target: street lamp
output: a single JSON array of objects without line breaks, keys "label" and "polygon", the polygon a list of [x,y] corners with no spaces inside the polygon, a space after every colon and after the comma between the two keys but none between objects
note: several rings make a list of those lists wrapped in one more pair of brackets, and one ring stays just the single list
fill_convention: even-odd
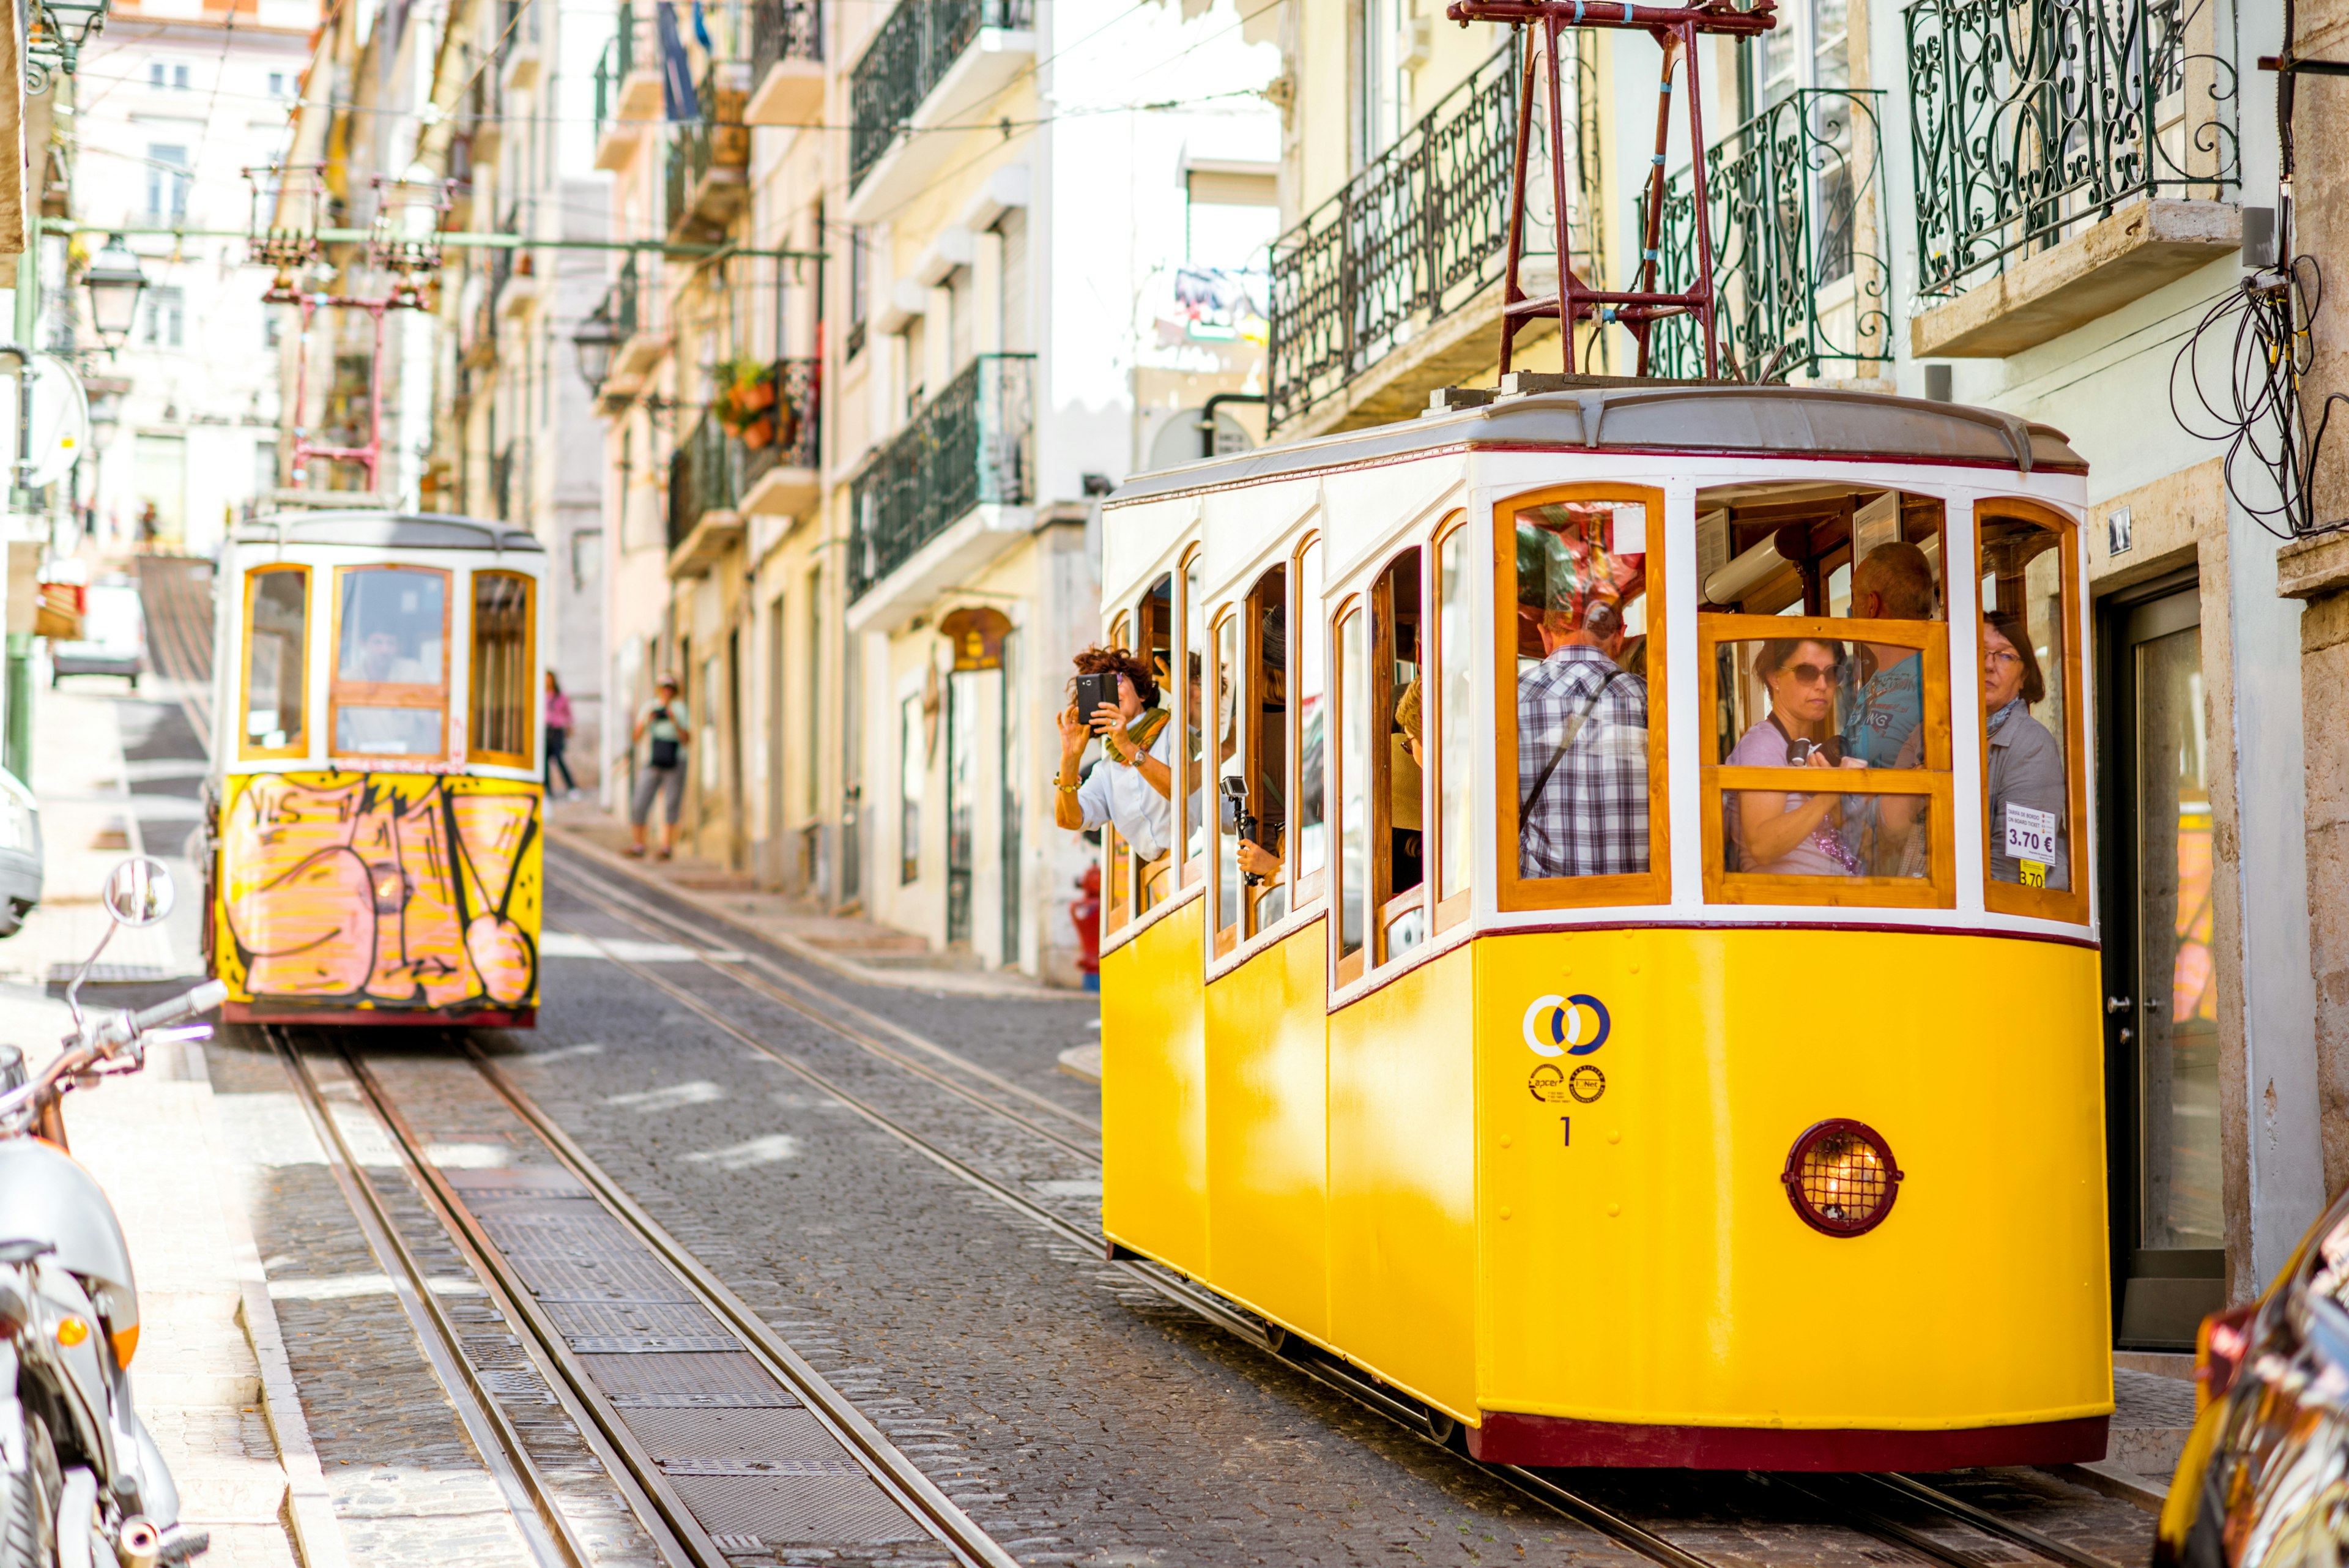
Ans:
[{"label": "street lamp", "polygon": [[614,355],[621,341],[620,334],[601,304],[585,320],[573,338],[580,373],[594,396],[600,396],[602,389],[608,378]]},{"label": "street lamp", "polygon": [[128,380],[93,376],[85,379],[84,384],[88,400],[92,444],[100,452],[109,447],[119,428],[122,398],[129,384]]},{"label": "street lamp", "polygon": [[93,326],[110,355],[128,338],[135,320],[138,299],[148,282],[136,256],[125,245],[122,234],[110,234],[105,245],[86,269],[83,281],[89,293]]}]

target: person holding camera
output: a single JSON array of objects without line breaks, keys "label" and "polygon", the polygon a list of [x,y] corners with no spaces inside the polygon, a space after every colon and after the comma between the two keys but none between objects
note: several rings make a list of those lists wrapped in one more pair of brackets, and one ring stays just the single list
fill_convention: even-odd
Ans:
[{"label": "person holding camera", "polygon": [[682,809],[685,782],[684,751],[690,738],[686,711],[678,697],[678,684],[673,677],[662,676],[657,685],[657,698],[639,713],[632,736],[632,746],[649,743],[646,764],[637,774],[631,806],[632,844],[627,852],[633,858],[646,856],[647,823],[657,797],[666,795],[666,810],[659,859],[671,859]]},{"label": "person holding camera", "polygon": [[[1127,649],[1097,646],[1082,649],[1073,660],[1078,673],[1069,685],[1072,703],[1058,716],[1063,754],[1056,780],[1055,821],[1063,829],[1081,832],[1109,825],[1144,859],[1155,859],[1171,846],[1174,737],[1154,672],[1143,658]],[[1102,763],[1081,779],[1078,768],[1086,747],[1098,737],[1103,750]]]},{"label": "person holding camera", "polygon": [[[1867,759],[1846,753],[1840,737],[1826,732],[1848,654],[1843,643],[1806,639],[1776,639],[1764,644],[1754,661],[1754,675],[1769,693],[1769,712],[1745,732],[1726,760],[1729,767],[1865,768]],[[1739,856],[1737,870],[1775,875],[1854,877],[1863,874],[1863,862],[1839,832],[1844,794],[1741,791],[1733,794],[1727,806],[1729,837]]]}]

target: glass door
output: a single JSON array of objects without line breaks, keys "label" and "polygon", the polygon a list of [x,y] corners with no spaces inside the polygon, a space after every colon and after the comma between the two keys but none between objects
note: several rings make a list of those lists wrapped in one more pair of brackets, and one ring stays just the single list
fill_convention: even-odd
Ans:
[{"label": "glass door", "polygon": [[2217,1002],[2213,959],[2212,815],[2209,791],[2209,747],[2200,654],[2198,592],[2191,584],[2108,608],[2106,653],[2112,681],[2108,836],[2106,1019],[2114,1087],[2117,1343],[2131,1349],[2191,1349],[2199,1318],[2223,1304],[2225,1264],[2221,1178]]}]

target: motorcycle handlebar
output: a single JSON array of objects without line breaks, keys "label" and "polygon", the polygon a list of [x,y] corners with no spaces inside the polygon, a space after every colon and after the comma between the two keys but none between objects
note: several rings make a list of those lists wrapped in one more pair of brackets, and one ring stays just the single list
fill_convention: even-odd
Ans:
[{"label": "motorcycle handlebar", "polygon": [[180,996],[132,1015],[130,1022],[134,1033],[143,1033],[213,1010],[226,1001],[228,989],[223,981],[210,981]]}]

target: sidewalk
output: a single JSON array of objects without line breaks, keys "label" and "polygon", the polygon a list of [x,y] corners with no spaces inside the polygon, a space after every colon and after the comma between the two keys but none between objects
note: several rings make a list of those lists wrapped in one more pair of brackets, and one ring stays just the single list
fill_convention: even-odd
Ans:
[{"label": "sidewalk", "polygon": [[596,862],[601,870],[647,885],[718,919],[862,984],[984,997],[1076,999],[1085,994],[1043,984],[1016,971],[978,970],[959,966],[955,955],[935,951],[918,936],[864,919],[825,912],[812,902],[760,889],[753,877],[687,856],[668,861],[628,857],[629,830],[591,800],[549,803],[548,831],[551,841]]},{"label": "sidewalk", "polygon": [[[183,1520],[212,1538],[205,1568],[343,1568],[347,1562],[294,1386],[245,1208],[245,1184],[222,1130],[201,1044],[159,1048],[144,1070],[67,1098],[66,1123],[74,1155],[103,1185],[125,1230],[139,1282],[143,1325],[131,1372],[134,1396],[181,1492]],[[108,923],[98,898],[107,870],[133,850],[181,848],[192,802],[187,794],[134,794],[157,764],[125,761],[125,729],[153,715],[114,683],[91,680],[37,693],[32,784],[40,805],[47,860],[45,898],[16,936],[0,944],[0,1036],[37,1064],[52,1054],[70,1025],[60,982],[90,953]],[[201,880],[184,858],[165,855],[179,897],[173,917],[150,930],[116,932],[83,995],[84,1005],[120,1005],[128,994],[143,1002],[200,978]],[[119,982],[145,982],[127,994]]]}]

